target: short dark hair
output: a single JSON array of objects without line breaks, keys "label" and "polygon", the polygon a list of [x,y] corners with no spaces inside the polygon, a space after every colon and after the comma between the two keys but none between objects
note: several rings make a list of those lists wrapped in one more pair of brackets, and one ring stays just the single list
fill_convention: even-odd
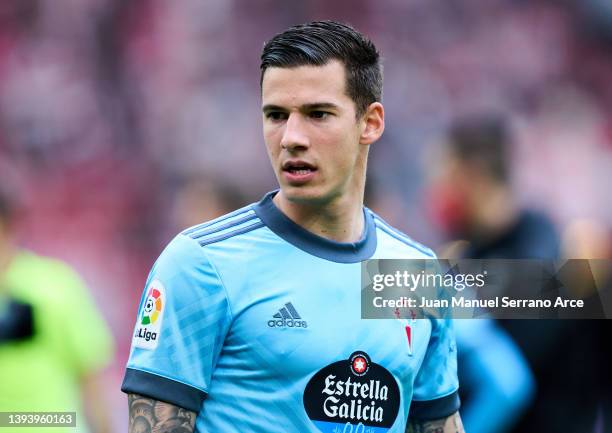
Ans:
[{"label": "short dark hair", "polygon": [[489,176],[498,181],[505,183],[509,181],[510,173],[510,155],[512,140],[510,129],[505,118],[498,114],[486,113],[459,118],[451,125],[448,136],[448,142],[451,152],[461,160],[478,164]]},{"label": "short dark hair", "polygon": [[373,43],[366,37],[348,25],[332,21],[317,21],[294,26],[275,36],[265,44],[261,56],[261,68],[260,86],[266,69],[270,67],[281,67],[288,68],[306,65],[323,66],[331,60],[339,60],[344,64],[346,73],[346,93],[355,103],[358,118],[364,114],[370,103],[382,101],[382,89],[383,79],[379,53]]}]

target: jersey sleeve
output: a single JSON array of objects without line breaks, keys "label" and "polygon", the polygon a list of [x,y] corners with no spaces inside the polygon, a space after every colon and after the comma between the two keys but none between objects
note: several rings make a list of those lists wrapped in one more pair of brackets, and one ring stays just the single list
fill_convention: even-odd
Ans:
[{"label": "jersey sleeve", "polygon": [[216,270],[200,245],[189,237],[178,235],[165,249],[151,270],[140,304],[132,341],[132,346],[121,391],[139,394],[175,405],[198,413],[208,392],[213,372],[231,322],[231,312],[225,289]]},{"label": "jersey sleeve", "polygon": [[432,324],[432,331],[428,347],[423,361],[415,379],[413,397],[410,409],[409,417],[414,419],[431,420],[445,418],[459,410],[460,404],[458,393],[457,362],[456,346],[453,323],[451,319],[430,319]]}]

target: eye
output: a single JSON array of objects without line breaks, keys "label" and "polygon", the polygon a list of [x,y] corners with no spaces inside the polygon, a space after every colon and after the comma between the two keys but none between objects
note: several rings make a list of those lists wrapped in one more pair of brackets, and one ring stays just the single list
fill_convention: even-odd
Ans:
[{"label": "eye", "polygon": [[317,111],[319,110],[310,112],[310,117],[316,119],[324,119],[328,117],[331,113],[323,111]]},{"label": "eye", "polygon": [[279,111],[270,111],[265,114],[266,118],[274,121],[285,120],[287,119],[287,114],[283,112]]}]

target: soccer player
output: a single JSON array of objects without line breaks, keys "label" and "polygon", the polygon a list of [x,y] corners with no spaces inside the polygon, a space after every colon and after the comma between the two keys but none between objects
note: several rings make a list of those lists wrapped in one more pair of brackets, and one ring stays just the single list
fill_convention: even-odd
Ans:
[{"label": "soccer player", "polygon": [[353,432],[464,432],[458,412],[455,342],[449,320],[361,320],[360,262],[373,258],[432,258],[434,253],[392,228],[363,205],[368,148],[383,134],[382,76],[378,52],[370,40],[347,25],[326,21],[292,27],[265,43],[261,59],[261,87],[264,136],[268,153],[281,189],[268,193],[261,201],[214,220],[186,229],[170,242],[150,272],[140,307],[122,390],[129,394],[129,432]]}]

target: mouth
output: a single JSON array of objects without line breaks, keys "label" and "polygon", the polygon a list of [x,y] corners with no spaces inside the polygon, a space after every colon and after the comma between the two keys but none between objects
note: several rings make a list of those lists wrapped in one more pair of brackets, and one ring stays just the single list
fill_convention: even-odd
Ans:
[{"label": "mouth", "polygon": [[299,175],[304,175],[308,174],[317,170],[315,166],[307,162],[299,160],[293,161],[286,161],[282,166],[282,170],[289,173]]},{"label": "mouth", "polygon": [[295,184],[302,184],[307,182],[311,180],[314,176],[317,170],[317,167],[305,161],[299,160],[293,160],[291,161],[286,161],[282,166],[282,170],[286,178],[290,183]]}]

